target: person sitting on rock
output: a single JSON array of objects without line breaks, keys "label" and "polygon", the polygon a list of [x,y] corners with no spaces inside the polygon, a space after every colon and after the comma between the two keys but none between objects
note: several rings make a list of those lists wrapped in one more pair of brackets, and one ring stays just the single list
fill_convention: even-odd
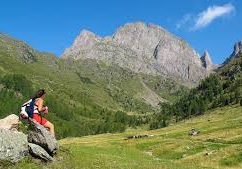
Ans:
[{"label": "person sitting on rock", "polygon": [[47,128],[53,136],[55,136],[54,127],[54,125],[46,119],[42,117],[41,113],[49,114],[48,113],[48,107],[46,106],[44,106],[44,101],[45,95],[46,93],[44,89],[42,89],[37,91],[34,97],[35,98],[35,102],[33,118],[35,120],[40,124]]}]

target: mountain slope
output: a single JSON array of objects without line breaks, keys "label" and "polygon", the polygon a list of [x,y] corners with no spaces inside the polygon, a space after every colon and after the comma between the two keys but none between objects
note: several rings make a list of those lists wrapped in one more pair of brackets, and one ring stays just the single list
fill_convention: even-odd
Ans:
[{"label": "mountain slope", "polygon": [[[40,88],[45,88],[48,94],[46,99],[51,111],[48,117],[57,127],[57,137],[77,136],[107,132],[123,131],[127,126],[132,125],[147,123],[147,120],[143,120],[140,116],[154,112],[158,109],[158,102],[166,100],[173,102],[182,92],[188,89],[177,81],[157,76],[150,76],[133,72],[120,67],[114,64],[110,65],[90,59],[82,61],[77,61],[70,59],[62,60],[51,54],[38,52],[23,42],[2,34],[1,33],[0,40],[0,104],[2,106],[0,113],[0,118],[12,113],[18,113],[20,105],[29,98],[31,94],[22,93],[26,88],[20,84],[22,79],[28,81],[28,85],[33,87],[26,93],[31,93]],[[126,119],[121,122],[118,118],[120,114]],[[24,90],[18,87],[16,86],[22,86]],[[132,114],[132,116],[127,116],[127,114]],[[11,82],[9,86],[7,82]]]},{"label": "mountain slope", "polygon": [[136,72],[140,72],[146,74],[157,75],[166,77],[166,76],[183,81],[183,83],[189,86],[194,86],[200,80],[208,75],[212,70],[212,65],[211,58],[209,61],[210,67],[208,68],[202,64],[208,60],[201,61],[200,57],[185,41],[173,35],[161,27],[156,25],[150,24],[147,25],[141,22],[137,22],[135,23],[129,23],[117,29],[117,30],[113,35],[102,38],[87,30],[83,30],[75,40],[72,46],[66,50],[62,56],[62,58],[72,58],[76,60],[83,59],[94,59],[98,61],[103,61],[109,64],[116,64],[123,68]]}]

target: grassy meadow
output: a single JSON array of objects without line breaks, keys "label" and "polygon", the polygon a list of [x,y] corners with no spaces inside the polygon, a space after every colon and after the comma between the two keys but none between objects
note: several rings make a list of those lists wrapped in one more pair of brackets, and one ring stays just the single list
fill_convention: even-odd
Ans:
[{"label": "grassy meadow", "polygon": [[[188,120],[179,122],[168,127],[156,130],[130,129],[123,133],[97,135],[72,138],[67,138],[59,140],[60,150],[55,157],[55,161],[51,163],[43,163],[37,160],[28,158],[24,160],[16,165],[8,164],[2,165],[2,167],[9,168],[57,168],[76,169],[80,168],[89,169],[94,169],[98,168],[107,169],[164,169],[220,169],[238,169],[242,168],[242,107],[237,104],[232,106],[227,106],[222,108],[218,108],[201,116],[192,118]],[[127,136],[134,135],[144,135],[145,133],[151,137],[136,139],[124,140]],[[201,133],[197,136],[188,136],[188,131],[193,128],[198,129]]]}]

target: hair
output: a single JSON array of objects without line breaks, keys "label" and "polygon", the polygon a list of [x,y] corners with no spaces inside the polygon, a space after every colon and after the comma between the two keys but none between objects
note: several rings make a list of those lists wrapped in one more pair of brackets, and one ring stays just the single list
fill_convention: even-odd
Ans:
[{"label": "hair", "polygon": [[41,89],[37,91],[33,98],[34,99],[42,97],[45,93],[46,94],[45,90],[43,89]]}]

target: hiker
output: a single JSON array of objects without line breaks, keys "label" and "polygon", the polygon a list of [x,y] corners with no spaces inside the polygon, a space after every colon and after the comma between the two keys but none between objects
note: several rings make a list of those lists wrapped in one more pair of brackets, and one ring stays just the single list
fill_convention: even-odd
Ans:
[{"label": "hiker", "polygon": [[49,129],[50,133],[54,136],[55,136],[54,127],[54,125],[46,119],[42,117],[41,113],[48,114],[48,107],[46,106],[44,106],[44,101],[45,95],[46,93],[44,89],[42,89],[37,91],[34,97],[35,101],[34,107],[33,118],[35,120],[40,124]]},{"label": "hiker", "polygon": [[48,107],[43,104],[44,102],[45,95],[46,93],[44,89],[42,89],[37,91],[34,97],[27,102],[22,105],[20,116],[21,119],[25,119],[30,118],[34,119],[34,120],[48,129],[53,136],[55,136],[54,129],[54,125],[50,122],[44,118],[43,119],[42,114],[48,114]]}]

